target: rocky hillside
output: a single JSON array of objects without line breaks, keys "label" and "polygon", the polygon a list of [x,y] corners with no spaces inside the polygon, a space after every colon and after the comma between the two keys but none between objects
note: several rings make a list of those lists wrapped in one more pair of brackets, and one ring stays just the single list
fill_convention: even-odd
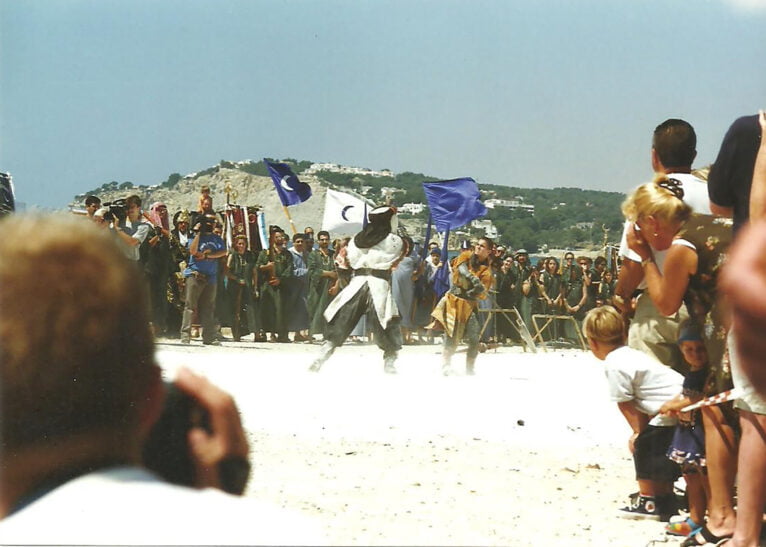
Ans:
[{"label": "rocky hillside", "polygon": [[[230,203],[239,205],[258,206],[264,211],[267,224],[277,224],[289,231],[289,225],[271,179],[267,177],[252,175],[237,169],[219,168],[215,173],[194,178],[184,178],[171,188],[162,187],[138,188],[97,192],[102,201],[107,202],[133,194],[139,195],[143,199],[144,208],[148,210],[151,204],[158,201],[165,203],[171,213],[185,208],[191,211],[196,209],[201,187],[205,185],[210,186],[215,210],[222,210],[227,202],[227,188],[230,192],[229,197]],[[288,208],[297,229],[301,230],[307,226],[313,226],[317,231],[321,225],[326,189],[313,177],[301,176],[301,180],[311,185],[313,194],[310,200]]]},{"label": "rocky hillside", "polygon": [[[205,185],[210,187],[215,210],[223,210],[227,202],[227,188],[230,192],[229,202],[236,205],[259,206],[264,212],[267,225],[277,224],[290,233],[290,226],[273,185],[271,178],[249,174],[239,169],[219,167],[211,174],[183,178],[170,188],[162,186],[107,190],[93,192],[105,202],[110,202],[137,193],[142,199],[144,209],[148,210],[152,203],[159,201],[167,205],[171,215],[176,211],[185,208],[191,211],[196,209],[201,187]],[[316,232],[321,229],[327,186],[314,175],[300,174],[299,179],[312,187],[312,197],[307,201],[287,208],[297,229],[301,231],[308,226],[313,226]],[[409,233],[417,233],[423,229],[417,222],[411,221],[411,227],[403,222]],[[85,195],[78,195],[71,205],[73,209],[82,209]],[[333,237],[352,234],[334,234]]]}]

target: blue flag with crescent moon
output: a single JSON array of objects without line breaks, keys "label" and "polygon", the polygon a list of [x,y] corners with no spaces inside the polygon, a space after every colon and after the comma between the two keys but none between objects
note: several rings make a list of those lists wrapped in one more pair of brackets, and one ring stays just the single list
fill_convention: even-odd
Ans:
[{"label": "blue flag with crescent moon", "polygon": [[274,163],[264,159],[264,162],[270,174],[278,195],[283,206],[289,206],[304,202],[312,196],[312,191],[309,185],[300,181],[287,164],[283,163]]},{"label": "blue flag with crescent moon", "polygon": [[431,216],[438,231],[442,232],[461,227],[473,220],[486,215],[487,209],[480,200],[480,191],[474,179],[468,177],[457,179],[422,183],[429,207]]}]

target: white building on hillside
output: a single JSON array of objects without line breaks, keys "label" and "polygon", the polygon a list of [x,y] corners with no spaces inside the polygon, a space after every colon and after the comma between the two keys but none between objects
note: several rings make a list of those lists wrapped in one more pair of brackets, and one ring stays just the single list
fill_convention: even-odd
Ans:
[{"label": "white building on hillside", "polygon": [[376,171],[366,168],[343,166],[338,164],[326,163],[315,163],[303,172],[306,174],[312,174],[321,171],[326,171],[338,173],[364,175],[368,175],[378,177],[388,177],[392,178],[395,176],[388,170]]},{"label": "white building on hillside", "polygon": [[402,213],[417,214],[423,212],[425,209],[425,205],[421,203],[407,203],[398,207],[398,212]]},{"label": "white building on hillside", "polygon": [[471,227],[478,230],[483,230],[485,235],[490,238],[495,239],[497,238],[499,234],[496,227],[493,224],[491,220],[487,219],[478,219],[471,222]]},{"label": "white building on hillside", "polygon": [[533,215],[535,211],[535,206],[533,205],[525,204],[518,200],[490,199],[486,199],[484,203],[486,207],[491,209],[498,208],[507,208],[514,210],[525,211]]}]

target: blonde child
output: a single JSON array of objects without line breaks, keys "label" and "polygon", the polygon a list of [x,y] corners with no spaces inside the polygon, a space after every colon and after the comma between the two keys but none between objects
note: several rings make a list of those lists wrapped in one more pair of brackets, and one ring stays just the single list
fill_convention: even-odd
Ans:
[{"label": "blonde child", "polygon": [[206,213],[206,203],[209,199],[209,201],[212,206],[212,198],[210,194],[210,187],[206,185],[203,185],[200,190],[200,195],[198,201],[197,211],[200,213]]},{"label": "blonde child", "polygon": [[621,314],[611,306],[602,306],[589,311],[584,319],[583,329],[591,351],[597,358],[604,361],[610,399],[615,402],[633,431],[628,444],[633,456],[639,492],[629,505],[620,509],[617,514],[624,518],[668,521],[671,516],[677,513],[677,505],[672,485],[680,474],[679,466],[667,458],[666,453],[671,442],[677,420],[674,416],[664,416],[658,413],[663,404],[681,392],[683,377],[679,374],[648,355],[625,345],[626,338],[625,325]]}]

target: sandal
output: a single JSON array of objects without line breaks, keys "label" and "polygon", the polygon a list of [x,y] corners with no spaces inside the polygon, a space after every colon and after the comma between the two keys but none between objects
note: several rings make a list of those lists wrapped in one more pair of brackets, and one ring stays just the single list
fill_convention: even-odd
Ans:
[{"label": "sandal", "polygon": [[[734,534],[725,534],[721,536],[716,536],[704,525],[697,533],[688,537],[681,545],[683,547],[694,547],[710,543],[711,544],[716,545],[723,542],[723,541],[731,538]],[[698,538],[701,536],[705,543],[699,543]]]},{"label": "sandal", "polygon": [[668,535],[688,537],[693,535],[702,530],[702,525],[698,524],[690,517],[689,517],[684,520],[677,522],[671,522],[666,525],[665,530]]}]

